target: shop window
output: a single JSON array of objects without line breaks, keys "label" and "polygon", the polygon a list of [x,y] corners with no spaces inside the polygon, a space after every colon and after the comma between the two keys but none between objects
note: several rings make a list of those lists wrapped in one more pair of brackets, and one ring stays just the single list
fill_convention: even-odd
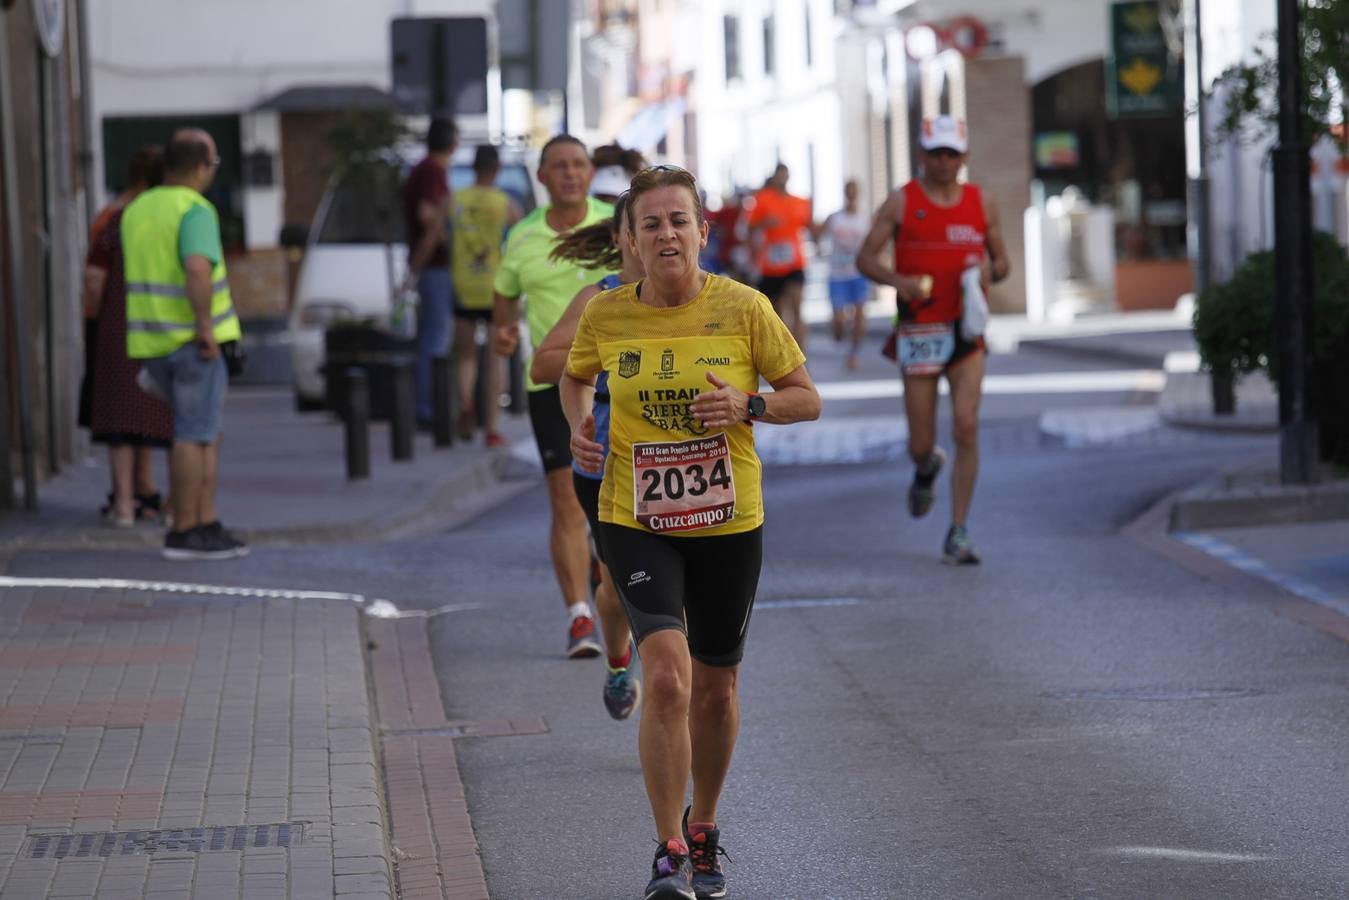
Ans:
[{"label": "shop window", "polygon": [[1185,225],[1186,171],[1182,112],[1145,118],[1110,119],[1105,111],[1105,63],[1099,60],[1074,67],[1042,81],[1033,88],[1033,155],[1036,176],[1046,197],[1057,196],[1071,186],[1092,203],[1114,209],[1117,258],[1121,260],[1180,259],[1186,255]]}]

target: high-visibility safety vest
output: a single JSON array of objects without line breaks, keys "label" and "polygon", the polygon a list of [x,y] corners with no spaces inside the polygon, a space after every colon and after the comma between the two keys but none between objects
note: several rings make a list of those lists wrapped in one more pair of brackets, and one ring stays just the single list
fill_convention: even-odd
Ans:
[{"label": "high-visibility safety vest", "polygon": [[[197,321],[187,294],[185,271],[179,256],[179,228],[184,217],[194,206],[204,206],[216,215],[214,207],[196,191],[184,186],[161,186],[146,191],[129,204],[122,215],[121,228],[127,296],[127,353],[130,358],[153,358],[169,355],[195,338]],[[241,336],[240,324],[232,303],[223,259],[213,266],[211,315],[216,342],[238,340]]]}]

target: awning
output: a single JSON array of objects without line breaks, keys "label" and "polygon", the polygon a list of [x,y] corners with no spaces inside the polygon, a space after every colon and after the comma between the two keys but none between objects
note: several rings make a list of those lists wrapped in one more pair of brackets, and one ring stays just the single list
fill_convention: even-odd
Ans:
[{"label": "awning", "polygon": [[620,131],[615,140],[621,146],[648,152],[653,151],[658,143],[663,139],[671,123],[675,118],[684,114],[687,104],[683,97],[676,97],[669,100],[646,105],[639,110]]},{"label": "awning", "polygon": [[262,101],[254,107],[255,111],[267,110],[281,112],[324,112],[350,110],[389,109],[395,106],[392,95],[371,85],[313,85],[289,88]]}]

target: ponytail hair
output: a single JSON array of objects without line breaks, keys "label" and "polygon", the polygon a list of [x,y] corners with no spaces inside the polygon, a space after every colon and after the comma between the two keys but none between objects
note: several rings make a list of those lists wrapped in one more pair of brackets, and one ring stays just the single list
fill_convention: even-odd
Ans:
[{"label": "ponytail hair", "polygon": [[573,230],[560,239],[549,255],[550,260],[574,262],[588,269],[616,270],[622,267],[622,254],[616,238],[620,231],[623,214],[629,197],[625,193],[614,202],[614,213],[612,219]]}]

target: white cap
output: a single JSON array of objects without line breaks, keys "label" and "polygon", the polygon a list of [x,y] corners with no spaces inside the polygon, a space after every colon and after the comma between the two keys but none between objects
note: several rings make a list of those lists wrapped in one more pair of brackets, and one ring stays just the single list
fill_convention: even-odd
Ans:
[{"label": "white cap", "polygon": [[617,197],[629,189],[631,180],[625,169],[617,164],[597,169],[592,178],[590,189],[592,195],[612,196]]},{"label": "white cap", "polygon": [[920,145],[924,150],[951,149],[963,154],[968,151],[968,137],[965,123],[948,115],[942,115],[935,118],[925,119],[921,123]]}]

